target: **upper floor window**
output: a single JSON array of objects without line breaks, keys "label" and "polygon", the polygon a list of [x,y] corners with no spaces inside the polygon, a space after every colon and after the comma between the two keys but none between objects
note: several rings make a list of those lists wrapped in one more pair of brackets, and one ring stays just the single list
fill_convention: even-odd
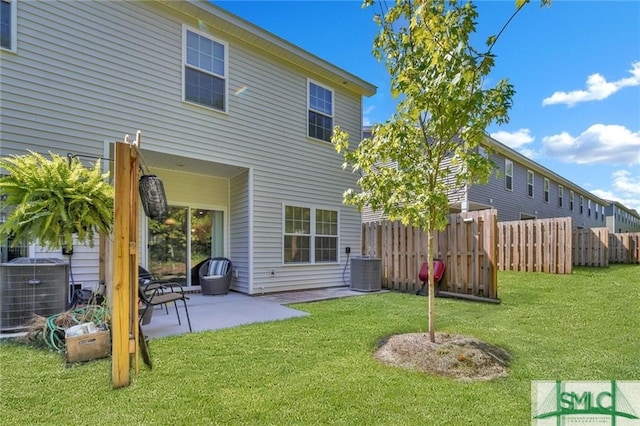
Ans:
[{"label": "upper floor window", "polygon": [[601,206],[601,219],[604,223],[605,219],[605,207],[603,206]]},{"label": "upper floor window", "polygon": [[579,210],[580,214],[584,214],[584,197],[581,195],[579,199]]},{"label": "upper floor window", "polygon": [[505,189],[509,190],[513,190],[513,162],[507,159],[505,159]]},{"label": "upper floor window", "polygon": [[570,201],[569,199],[570,206],[570,210],[573,211],[574,209],[574,191],[570,191]]},{"label": "upper floor window", "polygon": [[562,185],[558,185],[558,205],[559,207],[563,207],[564,188],[563,187]]},{"label": "upper floor window", "polygon": [[543,186],[544,192],[544,202],[549,203],[550,197],[550,182],[548,178],[544,178],[544,188]]},{"label": "upper floor window", "polygon": [[309,80],[308,85],[308,136],[317,139],[329,142],[333,131],[333,90],[321,86]]},{"label": "upper floor window", "polygon": [[594,208],[595,214],[595,219],[597,220],[599,216],[599,206],[596,202],[595,206],[595,210]]},{"label": "upper floor window", "polygon": [[333,210],[285,205],[284,210],[284,227],[283,248],[285,264],[315,263],[338,262],[338,212]]},{"label": "upper floor window", "polygon": [[184,100],[221,111],[226,111],[227,97],[227,61],[228,51],[227,44],[216,40],[204,34],[185,28],[184,33]]},{"label": "upper floor window", "polygon": [[589,199],[587,200],[588,212],[588,217],[591,217],[591,200]]},{"label": "upper floor window", "polygon": [[17,0],[0,0],[0,48],[12,51],[16,51],[17,25]]},{"label": "upper floor window", "polygon": [[488,158],[488,153],[484,147],[480,146],[478,148],[478,154],[482,156],[484,158]]},{"label": "upper floor window", "polygon": [[527,170],[527,194],[528,196],[533,198],[534,196],[534,172],[530,170]]}]

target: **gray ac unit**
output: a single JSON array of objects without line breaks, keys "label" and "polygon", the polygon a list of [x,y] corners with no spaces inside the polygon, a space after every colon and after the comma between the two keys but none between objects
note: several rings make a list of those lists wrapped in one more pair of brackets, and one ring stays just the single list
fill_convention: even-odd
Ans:
[{"label": "gray ac unit", "polygon": [[17,258],[9,262],[0,264],[0,331],[18,330],[27,328],[30,321],[34,314],[45,317],[60,313],[65,311],[68,303],[68,263],[61,259],[45,258],[46,259]]},{"label": "gray ac unit", "polygon": [[354,257],[351,261],[351,279],[350,288],[353,290],[367,292],[380,291],[382,279],[381,270],[381,259],[369,257]]}]

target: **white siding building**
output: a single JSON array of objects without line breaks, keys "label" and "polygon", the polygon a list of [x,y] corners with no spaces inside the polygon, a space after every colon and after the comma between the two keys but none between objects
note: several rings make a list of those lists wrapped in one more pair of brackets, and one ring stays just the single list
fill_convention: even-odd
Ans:
[{"label": "white siding building", "polygon": [[[208,256],[227,256],[233,261],[234,274],[233,288],[250,294],[343,285],[346,246],[359,254],[361,216],[355,207],[342,205],[342,192],[355,184],[355,176],[341,169],[342,158],[327,140],[335,124],[356,135],[361,133],[362,97],[375,94],[375,86],[205,1],[109,1],[47,2],[0,0],[0,6],[10,14],[9,30],[2,33],[1,68],[0,156],[21,155],[28,149],[39,152],[72,153],[86,162],[101,156],[108,165],[114,142],[141,129],[143,158],[150,172],[162,177],[172,215],[167,223],[141,223],[141,263],[155,273],[193,283],[189,269]],[[97,283],[97,254],[95,250],[76,247],[73,257],[75,279],[88,287]],[[31,255],[44,256],[33,246]]]}]

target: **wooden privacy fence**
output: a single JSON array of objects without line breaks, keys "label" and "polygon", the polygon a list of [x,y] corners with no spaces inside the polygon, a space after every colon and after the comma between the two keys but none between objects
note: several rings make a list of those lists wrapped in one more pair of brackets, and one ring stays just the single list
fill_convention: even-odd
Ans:
[{"label": "wooden privacy fence", "polygon": [[608,249],[609,243],[609,232],[607,228],[591,228],[589,229],[579,229],[573,230],[572,246],[573,256],[573,265],[581,266],[608,267],[609,263]]},{"label": "wooden privacy fence", "polygon": [[[441,259],[446,265],[445,274],[440,284],[440,290],[454,293],[486,298],[497,299],[497,211],[493,209],[449,215],[449,223],[445,230],[434,233],[434,249],[433,258]],[[419,269],[426,257],[427,242],[425,233],[419,229],[403,225],[399,222],[382,221],[362,224],[362,254],[381,258],[383,287],[406,292],[414,292],[420,289],[422,285],[418,278]]]},{"label": "wooden privacy fence", "polygon": [[640,263],[640,233],[618,233],[614,234],[609,234],[609,262],[614,263]]},{"label": "wooden privacy fence", "polygon": [[608,267],[609,263],[640,263],[640,233],[623,233],[617,234],[609,233],[608,228],[572,229],[572,218],[559,218],[502,222],[498,222],[498,266],[500,270],[509,270],[566,274],[572,273],[572,266]]},{"label": "wooden privacy fence", "polygon": [[498,265],[500,270],[512,270],[519,271],[570,274],[572,269],[571,233],[572,225],[571,218],[560,218],[556,219],[547,219],[498,222]]}]

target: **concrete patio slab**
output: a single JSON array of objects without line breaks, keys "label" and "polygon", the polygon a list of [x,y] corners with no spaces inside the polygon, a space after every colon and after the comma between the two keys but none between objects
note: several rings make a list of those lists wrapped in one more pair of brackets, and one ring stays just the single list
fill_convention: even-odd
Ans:
[{"label": "concrete patio slab", "polygon": [[[280,320],[297,317],[308,316],[306,312],[293,309],[260,297],[254,297],[232,291],[225,295],[210,296],[199,293],[191,293],[187,302],[193,332],[228,328],[240,325],[261,322]],[[168,315],[163,308],[155,307],[150,323],[142,326],[144,334],[150,338],[156,338],[189,333],[183,302],[177,302],[182,324],[179,326],[174,306],[170,305]]]},{"label": "concrete patio slab", "polygon": [[[206,296],[199,293],[191,293],[187,301],[193,332],[228,328],[245,324],[281,320],[290,318],[307,316],[309,314],[283,305],[301,303],[386,292],[389,290],[384,290],[376,292],[363,292],[351,290],[348,286],[313,290],[295,291],[270,294],[259,296],[252,296],[232,291],[226,295]],[[143,325],[143,332],[150,338],[155,338],[188,333],[186,317],[182,303],[178,302],[179,313],[182,321],[182,325],[178,325],[174,307],[169,305],[169,314],[163,309],[155,308],[150,324]]]}]

